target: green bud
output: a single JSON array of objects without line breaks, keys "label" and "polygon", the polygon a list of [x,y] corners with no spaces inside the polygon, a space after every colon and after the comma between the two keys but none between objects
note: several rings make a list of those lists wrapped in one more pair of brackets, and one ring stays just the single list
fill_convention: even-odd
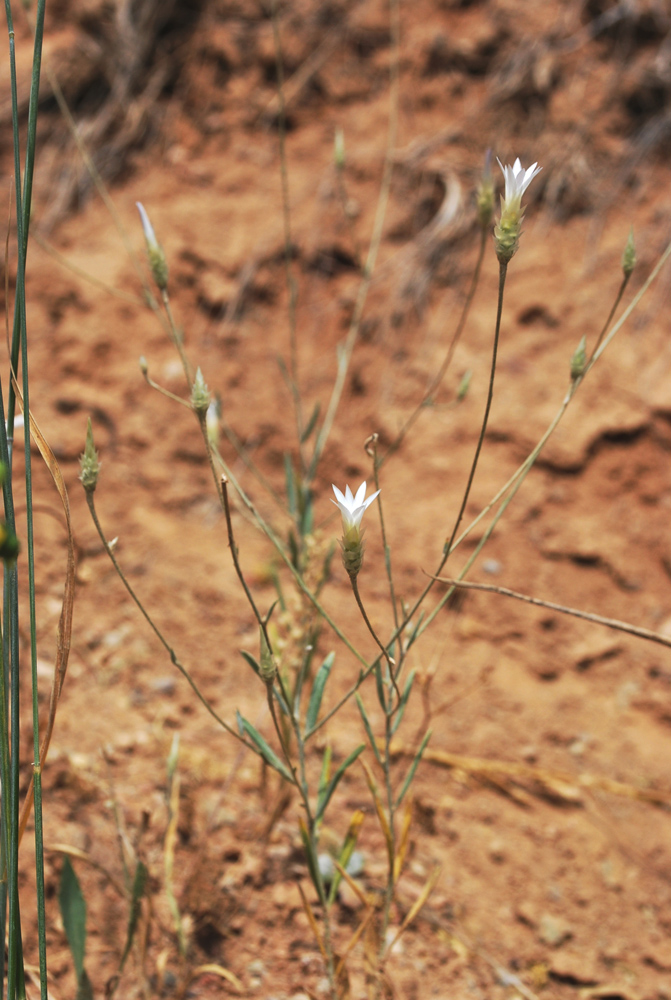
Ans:
[{"label": "green bud", "polygon": [[364,551],[363,532],[358,527],[354,527],[345,533],[340,541],[343,565],[350,578],[356,578],[360,572],[363,562]]},{"label": "green bud", "polygon": [[196,413],[200,415],[206,415],[211,402],[211,396],[208,388],[203,378],[200,368],[198,368],[194,380],[191,391],[191,404]]},{"label": "green bud", "polygon": [[91,493],[95,490],[101,465],[97,452],[94,446],[92,427],[90,417],[88,420],[85,449],[84,453],[80,457],[80,480],[86,492]]},{"label": "green bud", "polygon": [[494,229],[495,251],[500,263],[507,264],[519,249],[519,238],[521,234],[521,227],[522,217],[516,212],[507,213],[504,211],[499,222]]},{"label": "green bud", "polygon": [[629,277],[633,271],[636,264],[636,253],[633,235],[633,228],[632,226],[622,257],[622,268],[625,276]]},{"label": "green bud", "polygon": [[146,358],[142,355],[139,360],[139,365],[142,375],[146,378],[148,374],[148,364]]},{"label": "green bud", "polygon": [[260,670],[261,676],[266,684],[271,684],[275,678],[276,672],[276,667],[273,656],[268,644],[264,628],[260,626],[259,630],[260,634]]},{"label": "green bud", "polygon": [[586,348],[586,337],[583,336],[571,359],[570,368],[571,379],[575,381],[583,375],[587,363]]}]

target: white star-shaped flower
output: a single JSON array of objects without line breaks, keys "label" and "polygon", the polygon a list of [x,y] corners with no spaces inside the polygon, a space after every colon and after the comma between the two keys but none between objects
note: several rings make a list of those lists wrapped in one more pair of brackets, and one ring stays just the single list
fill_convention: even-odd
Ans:
[{"label": "white star-shaped flower", "polygon": [[503,198],[503,211],[515,207],[519,210],[522,197],[532,180],[543,169],[535,162],[525,170],[522,166],[518,157],[512,166],[508,165],[504,166],[498,158],[496,159],[504,175],[505,183],[505,194]]},{"label": "white star-shaped flower", "polygon": [[332,487],[337,500],[331,500],[339,509],[342,516],[343,531],[346,537],[354,529],[358,535],[360,525],[364,512],[379,494],[379,490],[366,499],[366,483],[364,480],[354,496],[348,484],[344,494],[334,485]]}]

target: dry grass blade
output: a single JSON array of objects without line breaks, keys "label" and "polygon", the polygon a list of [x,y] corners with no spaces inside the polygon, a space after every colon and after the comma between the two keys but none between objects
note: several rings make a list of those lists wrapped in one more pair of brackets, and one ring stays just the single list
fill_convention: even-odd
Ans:
[{"label": "dry grass blade", "polygon": [[304,910],[306,914],[312,932],[317,943],[324,961],[328,962],[327,952],[324,945],[322,936],[311,906],[304,892],[302,885],[299,882],[297,885],[301,898]]},{"label": "dry grass blade", "polygon": [[[426,749],[423,759],[428,762],[463,772],[492,783],[504,789],[506,781],[530,786],[533,793],[576,805],[583,805],[583,794],[581,789],[598,789],[610,794],[658,805],[671,806],[671,790],[644,789],[600,775],[586,773],[578,775],[550,771],[533,766],[462,756],[443,751]],[[391,748],[392,755],[414,756],[415,749],[395,743]]]},{"label": "dry grass blade", "polygon": [[[30,432],[51,475],[60,497],[65,517],[67,536],[67,549],[66,570],[62,605],[57,632],[57,642],[56,655],[46,728],[40,747],[40,772],[46,761],[55,723],[57,709],[68,665],[71,640],[75,577],[75,554],[69,500],[64,480],[56,458],[33,417],[29,413]],[[22,808],[19,827],[19,844],[25,831],[32,807],[34,792],[34,781],[32,777]],[[15,378],[12,373],[12,383],[23,408],[23,399],[21,391]]]},{"label": "dry grass blade", "polygon": [[405,803],[401,832],[399,841],[399,845],[394,862],[394,867],[393,871],[394,877],[394,883],[397,883],[402,871],[409,844],[409,836],[412,820],[412,799],[409,795]]},{"label": "dry grass blade", "polygon": [[396,943],[414,919],[425,904],[434,889],[442,870],[440,866],[436,866],[423,887],[418,898],[410,908],[396,934],[386,949],[386,954],[390,954]]},{"label": "dry grass blade", "polygon": [[58,843],[45,845],[45,849],[67,855],[80,860],[96,870],[103,874],[121,898],[126,899],[128,894],[112,874],[102,865],[93,858],[88,852],[70,845]]},{"label": "dry grass blade", "polygon": [[209,963],[196,967],[191,974],[191,983],[199,976],[209,974],[216,975],[230,983],[233,987],[241,993],[245,991],[242,983],[234,973],[222,966],[215,963]]},{"label": "dry grass blade", "polygon": [[377,787],[371,771],[366,763],[362,761],[362,766],[364,770],[367,783],[372,796],[380,825],[384,835],[390,864],[393,868],[394,860],[394,845],[391,831]]}]

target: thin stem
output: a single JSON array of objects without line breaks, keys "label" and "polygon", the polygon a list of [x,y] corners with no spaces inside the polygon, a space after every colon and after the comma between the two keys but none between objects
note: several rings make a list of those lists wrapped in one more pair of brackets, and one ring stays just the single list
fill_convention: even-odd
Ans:
[{"label": "thin stem", "polygon": [[600,346],[622,298],[629,281],[632,272],[628,271],[624,275],[617,295],[607,319],[599,335],[595,346],[592,352],[591,358],[593,358]]},{"label": "thin stem", "polygon": [[503,305],[504,290],[507,271],[507,263],[501,262],[499,266],[499,284],[496,323],[487,400],[481,429],[474,456],[468,480],[458,515],[451,535],[445,549],[445,562],[448,557],[466,508],[485,436],[493,398],[494,384]]},{"label": "thin stem", "polygon": [[188,387],[191,389],[193,382],[190,366],[184,347],[182,333],[178,328],[174,319],[167,289],[163,288],[161,292],[162,300],[168,320],[171,337],[180,357]]},{"label": "thin stem", "polygon": [[671,638],[651,630],[618,620],[587,612],[567,606],[533,597],[504,587],[482,583],[458,580],[436,576],[436,580],[454,587],[488,592],[510,597],[540,607],[578,618],[657,643],[671,648]]},{"label": "thin stem", "polygon": [[[391,553],[387,540],[380,486],[379,471],[382,464],[378,457],[377,447],[380,436],[376,433],[372,435],[366,450],[373,458],[373,470],[376,490],[378,494],[377,502],[385,561],[385,568],[389,584],[390,594],[395,627],[398,628],[399,623],[398,610],[391,564]],[[399,662],[399,670],[402,662],[402,653]]]},{"label": "thin stem", "polygon": [[398,690],[394,678],[393,669],[395,665],[395,661],[391,656],[377,635],[368,617],[360,596],[356,576],[350,574],[349,578],[356,601],[358,607],[365,623],[371,635],[380,649],[387,662],[394,685],[398,695]]},{"label": "thin stem", "polygon": [[222,728],[245,746],[249,746],[235,729],[223,720],[216,712],[202,693],[189,672],[178,659],[173,649],[169,644],[139,599],[126,577],[115,555],[112,547],[107,540],[98,518],[93,493],[89,490],[85,490],[87,503],[93,521],[101,541],[118,575],[131,598],[168,654],[173,664],[185,678],[201,703],[209,713]]},{"label": "thin stem", "polygon": [[156,382],[150,377],[147,369],[142,367],[142,374],[148,386],[166,397],[179,404],[184,406],[190,410],[192,409],[191,403],[166,389]]},{"label": "thin stem", "polygon": [[469,289],[465,300],[459,320],[445,357],[437,374],[431,381],[420,402],[410,416],[380,461],[380,467],[398,449],[423,410],[432,400],[435,393],[439,387],[452,360],[457,346],[463,332],[477,288],[487,243],[487,231],[482,228],[479,252]]}]

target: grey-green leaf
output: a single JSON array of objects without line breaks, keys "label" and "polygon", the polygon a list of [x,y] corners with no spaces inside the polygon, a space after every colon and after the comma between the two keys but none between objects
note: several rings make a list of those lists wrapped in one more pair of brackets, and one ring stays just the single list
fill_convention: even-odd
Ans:
[{"label": "grey-green leaf", "polygon": [[378,762],[382,767],[382,761],[372,729],[362,701],[362,700],[357,692],[355,697],[369,741]]},{"label": "grey-green leaf", "polygon": [[279,758],[269,745],[251,723],[237,712],[238,721],[238,725],[242,733],[246,733],[255,745],[259,753],[267,762],[271,766],[289,782],[295,785],[295,779],[286,766]]},{"label": "grey-green leaf", "polygon": [[307,738],[317,721],[325,687],[333,665],[335,657],[335,652],[330,652],[321,665],[315,677],[307,712],[305,727],[305,737]]},{"label": "grey-green leaf", "polygon": [[430,729],[425,735],[412,763],[396,801],[396,808],[399,807],[412,781],[424,751],[432,733]]},{"label": "grey-green leaf", "polygon": [[319,795],[315,820],[316,822],[322,817],[331,798],[341,779],[349,767],[359,756],[365,748],[365,744],[361,744],[348,756],[335,773],[325,790]]}]

